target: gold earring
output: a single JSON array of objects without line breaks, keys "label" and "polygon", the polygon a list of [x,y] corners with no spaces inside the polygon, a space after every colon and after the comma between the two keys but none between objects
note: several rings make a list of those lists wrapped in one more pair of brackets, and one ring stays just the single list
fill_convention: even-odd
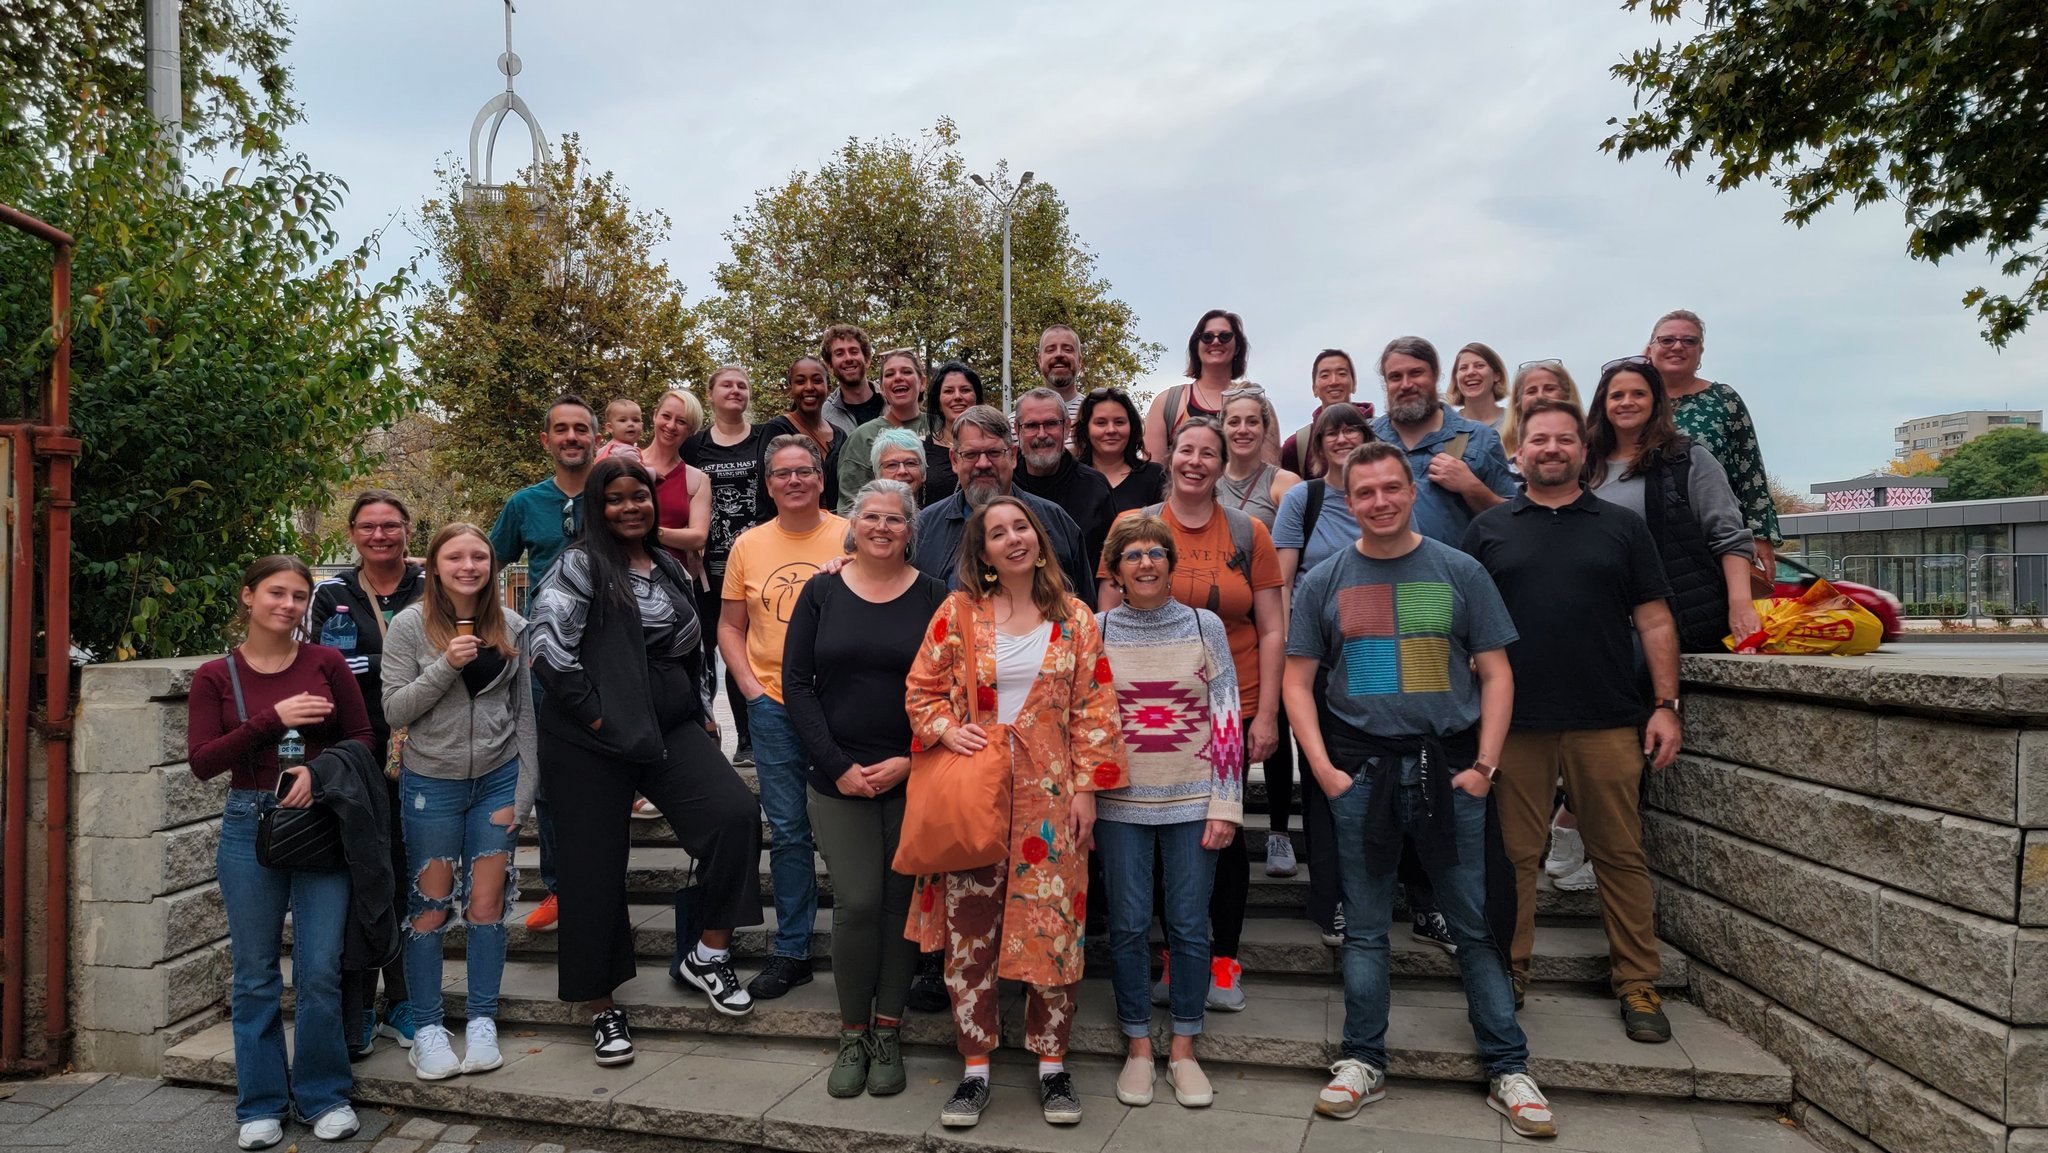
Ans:
[{"label": "gold earring", "polygon": [[1041,569],[1046,568],[1046,558],[1042,552],[1035,562],[1035,567]]},{"label": "gold earring", "polygon": [[992,586],[998,582],[998,574],[992,570],[985,570],[982,578],[984,583]]}]

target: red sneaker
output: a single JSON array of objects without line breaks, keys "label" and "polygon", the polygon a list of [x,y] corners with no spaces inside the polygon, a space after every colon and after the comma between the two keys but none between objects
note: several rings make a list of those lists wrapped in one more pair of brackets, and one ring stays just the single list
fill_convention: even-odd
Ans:
[{"label": "red sneaker", "polygon": [[556,929],[558,918],[557,896],[551,893],[528,915],[524,922],[527,930],[531,932],[548,932]]}]

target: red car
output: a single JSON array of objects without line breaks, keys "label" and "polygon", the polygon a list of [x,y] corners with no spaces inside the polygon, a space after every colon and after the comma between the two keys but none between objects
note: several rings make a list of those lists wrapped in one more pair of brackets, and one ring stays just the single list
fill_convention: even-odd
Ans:
[{"label": "red car", "polygon": [[[1903,605],[1899,598],[1884,590],[1850,581],[1828,578],[1832,587],[1876,616],[1882,625],[1882,641],[1889,642],[1899,639],[1902,631],[1900,617]],[[1794,599],[1803,594],[1821,575],[1795,561],[1781,557],[1777,557],[1774,578],[1774,596]]]}]

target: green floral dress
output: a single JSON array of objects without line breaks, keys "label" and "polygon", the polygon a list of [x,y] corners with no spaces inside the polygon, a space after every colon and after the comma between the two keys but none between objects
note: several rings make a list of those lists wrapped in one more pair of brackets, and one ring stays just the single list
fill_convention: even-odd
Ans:
[{"label": "green floral dress", "polygon": [[1704,390],[1674,401],[1673,416],[1679,432],[1707,448],[1723,466],[1745,521],[1755,536],[1768,540],[1775,547],[1783,542],[1755,427],[1746,405],[1736,391],[1726,383],[1712,382]]}]

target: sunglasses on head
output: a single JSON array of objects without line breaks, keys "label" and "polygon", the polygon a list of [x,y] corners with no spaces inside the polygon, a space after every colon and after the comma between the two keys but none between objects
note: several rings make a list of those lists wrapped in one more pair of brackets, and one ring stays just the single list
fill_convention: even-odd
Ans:
[{"label": "sunglasses on head", "polygon": [[1224,331],[1220,332],[1202,332],[1198,338],[1203,345],[1220,345],[1233,343],[1235,339],[1235,333],[1231,331]]},{"label": "sunglasses on head", "polygon": [[1546,358],[1534,360],[1525,361],[1517,366],[1517,373],[1533,368],[1541,367],[1562,369],[1564,366],[1562,360],[1555,358]]},{"label": "sunglasses on head", "polygon": [[1602,376],[1615,369],[1624,366],[1637,366],[1648,365],[1650,362],[1647,357],[1639,355],[1631,355],[1607,361],[1601,367]]}]

